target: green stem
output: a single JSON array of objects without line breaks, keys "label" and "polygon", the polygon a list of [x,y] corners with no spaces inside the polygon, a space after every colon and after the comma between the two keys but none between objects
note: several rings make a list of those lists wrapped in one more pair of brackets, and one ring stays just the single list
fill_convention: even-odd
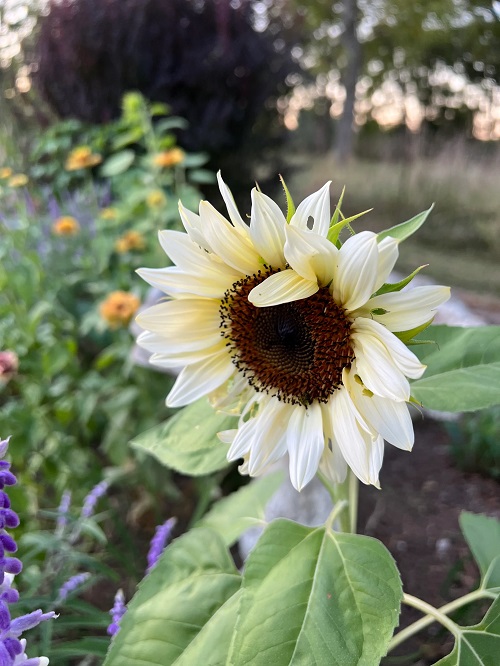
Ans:
[{"label": "green stem", "polygon": [[350,529],[350,533],[356,534],[357,532],[358,499],[359,493],[359,481],[355,474],[349,469],[348,473],[349,493],[349,507]]},{"label": "green stem", "polygon": [[348,506],[348,502],[346,500],[342,500],[336,503],[335,504],[325,524],[326,530],[331,530],[334,523],[337,518]]},{"label": "green stem", "polygon": [[[333,503],[334,509],[339,503],[344,502],[349,506],[349,478],[344,483],[340,484],[331,483],[324,475],[318,474],[321,481],[329,493]],[[339,510],[335,517],[338,517],[340,529],[342,532],[351,533],[351,510],[349,507],[349,512]],[[327,522],[330,520],[330,517]]]},{"label": "green stem", "polygon": [[404,595],[403,602],[425,613],[425,617],[413,623],[395,635],[389,644],[388,651],[390,651],[400,644],[425,628],[434,622],[437,621],[450,630],[453,635],[457,635],[457,625],[446,616],[465,605],[478,600],[486,598],[495,598],[495,595],[487,590],[478,589],[437,609],[411,595]]}]

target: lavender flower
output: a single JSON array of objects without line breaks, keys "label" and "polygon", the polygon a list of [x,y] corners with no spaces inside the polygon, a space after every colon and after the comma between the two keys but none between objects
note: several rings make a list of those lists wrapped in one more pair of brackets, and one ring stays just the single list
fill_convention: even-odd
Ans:
[{"label": "lavender flower", "polygon": [[103,496],[109,487],[109,483],[105,481],[102,481],[96,485],[84,499],[83,507],[81,513],[82,518],[88,518],[92,516],[95,510],[96,505],[98,500]]},{"label": "lavender flower", "polygon": [[91,573],[87,572],[83,572],[75,575],[71,577],[63,584],[59,590],[58,597],[58,601],[61,602],[65,600],[70,593],[74,591],[90,578]]},{"label": "lavender flower", "polygon": [[63,533],[68,521],[68,516],[71,500],[71,491],[65,490],[61,498],[60,504],[58,508],[58,514],[56,526],[56,535],[61,536]]},{"label": "lavender flower", "polygon": [[[150,543],[150,547],[147,558],[148,565],[146,571],[146,575],[153,569],[171,537],[172,531],[176,523],[176,518],[170,518],[161,525],[157,526],[155,533]],[[112,622],[108,627],[107,631],[110,636],[114,636],[120,629],[119,623],[126,611],[123,592],[120,588],[115,596],[114,605],[110,612],[112,618]]]},{"label": "lavender flower", "polygon": [[[49,663],[47,657],[39,657],[28,659],[25,653],[25,641],[19,637],[26,631],[37,626],[43,621],[57,617],[53,611],[44,614],[40,609],[11,620],[9,604],[14,603],[18,600],[19,594],[12,586],[14,575],[20,572],[23,564],[17,558],[5,556],[5,552],[11,553],[17,550],[16,542],[5,530],[5,528],[14,528],[20,523],[17,515],[10,507],[10,501],[3,487],[15,485],[17,480],[10,470],[10,464],[0,459],[0,666],[45,666]],[[0,458],[4,457],[7,451],[10,438],[0,441]]]},{"label": "lavender flower", "polygon": [[126,611],[125,600],[123,590],[119,589],[115,595],[113,608],[110,611],[110,613],[112,620],[111,624],[107,627],[107,633],[111,636],[117,634],[120,629],[119,623]]},{"label": "lavender flower", "polygon": [[154,535],[151,541],[147,558],[148,566],[146,570],[146,575],[150,572],[156,564],[171,536],[172,531],[176,523],[176,518],[170,518],[163,524],[157,527]]}]

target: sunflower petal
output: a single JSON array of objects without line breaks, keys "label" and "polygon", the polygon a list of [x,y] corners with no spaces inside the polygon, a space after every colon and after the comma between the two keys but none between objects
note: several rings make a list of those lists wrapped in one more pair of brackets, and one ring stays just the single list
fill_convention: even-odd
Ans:
[{"label": "sunflower petal", "polygon": [[323,424],[321,410],[319,403],[314,403],[307,408],[300,405],[293,406],[286,434],[286,439],[289,456],[289,471],[292,485],[299,491],[309,483],[317,472],[319,463],[324,450],[324,443]]},{"label": "sunflower petal", "polygon": [[304,278],[311,281],[318,281],[323,287],[332,281],[336,267],[338,249],[327,239],[313,232],[289,225],[286,229],[286,241],[284,249],[286,259],[291,268]]},{"label": "sunflower petal", "polygon": [[309,196],[300,203],[290,221],[291,225],[304,230],[308,229],[325,238],[329,230],[330,220],[330,187],[331,181],[328,181],[320,190]]},{"label": "sunflower petal", "polygon": [[407,291],[389,293],[374,297],[368,301],[363,309],[369,312],[373,310],[385,310],[386,314],[373,314],[374,319],[382,324],[390,331],[398,332],[417,328],[433,318],[436,308],[449,299],[450,295],[450,288],[443,286],[420,286]]},{"label": "sunflower petal", "polygon": [[274,201],[254,188],[251,193],[252,201],[250,232],[255,247],[268,265],[277,268],[282,268],[285,264],[284,256],[285,230],[287,226],[286,220],[281,210]]},{"label": "sunflower petal", "polygon": [[251,303],[257,307],[266,307],[294,301],[306,298],[317,292],[319,287],[316,281],[306,280],[291,269],[286,269],[269,277],[250,291],[248,298]]},{"label": "sunflower petal", "polygon": [[246,225],[239,212],[235,202],[231,191],[222,179],[221,173],[219,170],[217,174],[217,179],[220,191],[227,209],[229,217],[234,227],[239,229],[245,233],[248,233],[248,226]]},{"label": "sunflower petal", "polygon": [[172,389],[169,394],[166,402],[168,407],[179,407],[184,406],[193,402],[217,388],[228,379],[236,371],[226,351],[221,353],[199,362],[185,367],[181,372],[177,378]]},{"label": "sunflower petal", "polygon": [[338,253],[336,279],[332,286],[334,298],[348,311],[354,310],[365,304],[375,290],[379,257],[376,234],[368,231],[364,231],[351,237],[343,244]]}]

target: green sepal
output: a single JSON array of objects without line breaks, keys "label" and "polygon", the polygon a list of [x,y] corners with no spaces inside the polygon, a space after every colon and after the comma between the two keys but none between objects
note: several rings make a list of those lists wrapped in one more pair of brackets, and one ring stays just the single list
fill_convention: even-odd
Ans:
[{"label": "green sepal", "polygon": [[348,218],[344,218],[341,213],[342,219],[330,226],[327,238],[329,240],[335,245],[339,246],[339,235],[343,228],[350,225],[350,223],[374,209],[368,209]]},{"label": "green sepal", "polygon": [[425,344],[434,343],[434,340],[414,340],[415,336],[427,329],[432,323],[433,319],[432,317],[429,321],[419,326],[409,330],[400,332],[396,332],[393,334],[400,339],[403,343],[407,345],[414,344],[416,345],[421,344]]},{"label": "green sepal", "polygon": [[397,292],[401,290],[412,281],[413,278],[424,268],[428,266],[428,264],[424,264],[415,269],[412,273],[402,280],[396,283],[386,283],[373,295],[375,296],[382,295],[388,293]]},{"label": "green sepal", "polygon": [[291,223],[290,222],[294,214],[295,214],[296,208],[290,193],[282,176],[280,175],[279,177],[283,188],[285,193],[287,205],[287,213],[286,217],[287,223]]},{"label": "green sepal", "polygon": [[432,204],[429,209],[420,213],[406,221],[381,232],[377,236],[378,242],[389,236],[401,241],[406,239],[418,230],[423,225],[434,206],[434,204]]}]

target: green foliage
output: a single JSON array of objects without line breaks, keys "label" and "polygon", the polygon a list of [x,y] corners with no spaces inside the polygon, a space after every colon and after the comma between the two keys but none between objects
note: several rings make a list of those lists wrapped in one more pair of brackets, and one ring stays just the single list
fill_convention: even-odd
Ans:
[{"label": "green foliage", "polygon": [[379,241],[387,237],[391,237],[401,241],[406,239],[416,232],[423,225],[434,206],[432,205],[429,209],[416,215],[405,222],[399,224],[379,233],[378,238]]},{"label": "green foliage", "polygon": [[500,595],[500,523],[498,520],[481,515],[477,515],[463,511],[460,517],[460,527],[477,563],[481,573],[481,589],[489,589]]},{"label": "green foliage", "polygon": [[380,543],[367,537],[334,533],[324,528],[308,528],[282,519],[270,524],[250,556],[242,578],[236,572],[222,540],[215,531],[197,527],[170,546],[152,572],[140,586],[122,622],[122,628],[112,645],[104,666],[127,666],[138,662],[158,665],[206,663],[213,665],[274,664],[278,666],[303,663],[356,665],[376,663],[385,652],[398,617],[401,594],[401,583],[392,558]]},{"label": "green foliage", "polygon": [[458,467],[469,472],[477,472],[496,479],[500,479],[500,407],[493,407],[471,414],[464,414],[458,422],[447,423],[446,428],[451,438],[451,452]]},{"label": "green foliage", "polygon": [[218,432],[235,427],[237,423],[236,417],[228,416],[215,411],[206,398],[203,398],[179,411],[170,419],[135,438],[132,442],[132,446],[153,455],[162,464],[181,473],[195,476],[209,474],[228,466],[226,456],[228,448],[217,437]]},{"label": "green foliage", "polygon": [[470,411],[492,406],[500,403],[500,327],[491,326],[487,327],[468,328],[441,326],[432,326],[424,334],[426,339],[432,340],[436,344],[420,345],[415,348],[415,352],[422,362],[428,366],[422,379],[412,382],[412,394],[425,408],[454,412]]}]

